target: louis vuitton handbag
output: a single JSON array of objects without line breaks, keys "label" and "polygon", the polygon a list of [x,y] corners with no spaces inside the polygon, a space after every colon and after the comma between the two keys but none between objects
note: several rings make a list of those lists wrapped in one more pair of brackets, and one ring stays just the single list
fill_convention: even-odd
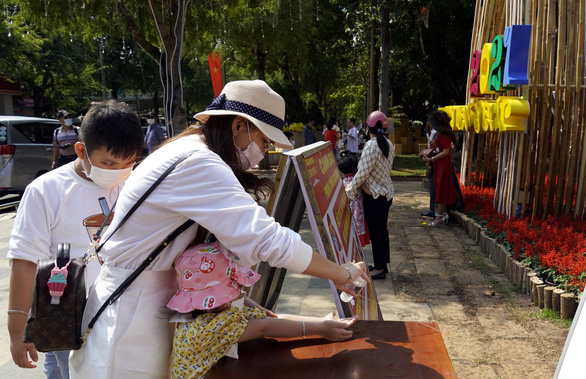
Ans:
[{"label": "louis vuitton handbag", "polygon": [[69,258],[69,244],[59,243],[58,248],[58,255],[57,259],[40,260],[37,266],[31,311],[31,316],[27,321],[25,329],[24,342],[33,343],[38,351],[44,352],[79,349],[82,345],[81,324],[86,301],[85,270],[84,258]]},{"label": "louis vuitton handbag", "polygon": [[[163,249],[180,234],[191,226],[195,222],[190,219],[174,231],[154,249],[146,260],[119,286],[102,306],[90,322],[87,330],[82,332],[82,322],[86,301],[85,270],[88,260],[88,254],[82,258],[69,258],[69,244],[58,244],[57,259],[42,260],[38,262],[33,294],[31,313],[26,323],[24,335],[24,342],[33,343],[38,351],[45,352],[80,349],[85,341],[85,336],[93,326],[100,314],[104,311],[106,307],[113,303]],[[112,236],[126,221],[138,207],[174,168],[188,156],[187,154],[175,162],[157,179],[128,212],[108,238]],[[96,242],[100,241],[99,237],[110,215],[108,214],[96,235]],[[107,241],[107,239],[94,250],[96,255]]]}]

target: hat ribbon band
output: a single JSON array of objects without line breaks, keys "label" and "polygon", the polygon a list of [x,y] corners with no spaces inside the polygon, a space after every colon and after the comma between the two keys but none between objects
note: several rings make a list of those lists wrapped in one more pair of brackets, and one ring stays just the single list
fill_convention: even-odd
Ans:
[{"label": "hat ribbon band", "polygon": [[284,125],[284,120],[271,113],[254,106],[242,102],[231,100],[227,100],[225,94],[220,94],[206,109],[206,111],[211,110],[226,110],[244,113],[265,123],[282,130]]}]

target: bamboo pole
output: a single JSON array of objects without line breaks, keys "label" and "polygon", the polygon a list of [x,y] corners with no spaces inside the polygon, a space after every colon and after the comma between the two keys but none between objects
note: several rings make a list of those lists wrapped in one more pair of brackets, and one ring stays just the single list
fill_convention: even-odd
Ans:
[{"label": "bamboo pole", "polygon": [[[480,177],[481,169],[481,165],[483,160],[484,152],[484,141],[486,138],[486,133],[482,133],[478,135],[476,162],[476,179],[478,180]],[[480,182],[483,187],[484,184],[484,178],[483,176],[483,180]]]},{"label": "bamboo pole", "polygon": [[563,79],[564,64],[565,62],[564,57],[565,49],[561,47],[565,45],[565,39],[566,31],[564,23],[566,18],[566,0],[559,0],[559,13],[557,33],[557,46],[556,63],[552,68],[555,72],[555,82],[556,86],[555,90],[553,124],[551,136],[551,152],[549,156],[549,165],[547,179],[545,198],[545,202],[543,208],[542,217],[544,220],[549,210],[551,205],[556,206],[553,204],[553,190],[558,183],[558,178],[561,179],[559,168],[560,158],[558,157],[560,150],[560,141],[561,115],[563,99],[564,94],[561,90],[560,85]]},{"label": "bamboo pole", "polygon": [[[533,218],[537,217],[538,211],[543,204],[543,189],[545,181],[545,172],[547,167],[548,153],[548,144],[551,130],[550,123],[551,118],[550,105],[550,95],[548,89],[543,89],[540,95],[541,99],[540,105],[541,113],[539,132],[540,138],[537,165],[537,173],[534,188]],[[555,68],[554,58],[556,49],[555,48],[556,22],[555,24],[556,7],[555,0],[547,0],[546,15],[544,15],[546,20],[546,29],[544,43],[545,60],[543,66],[544,70],[543,75],[544,82],[549,82],[553,81],[551,68]]]},{"label": "bamboo pole", "polygon": [[531,7],[529,23],[533,24],[530,48],[530,55],[528,75],[530,79],[529,96],[528,96],[531,106],[531,111],[529,115],[527,126],[528,132],[528,137],[526,143],[528,152],[524,158],[524,168],[525,178],[523,187],[524,195],[521,213],[524,217],[527,212],[527,204],[533,204],[535,178],[536,174],[536,157],[538,153],[538,129],[537,114],[539,113],[538,102],[539,91],[537,89],[537,84],[541,82],[540,79],[541,65],[536,58],[541,56],[541,41],[543,41],[543,18],[544,10],[541,1],[532,1]]},{"label": "bamboo pole", "polygon": [[506,145],[506,134],[500,138],[500,142],[498,148],[498,156],[499,158],[497,162],[497,179],[495,189],[495,193],[493,201],[493,207],[498,211],[496,212],[502,213],[502,193],[505,189],[503,183],[503,174],[504,170],[503,165],[504,160],[502,159],[504,155],[508,153]]},{"label": "bamboo pole", "polygon": [[[566,148],[568,158],[565,164],[567,175],[564,176],[564,187],[565,197],[560,191],[560,198],[559,213],[567,214],[571,212],[574,198],[575,182],[575,177],[578,155],[578,136],[579,132],[578,125],[578,119],[574,118],[572,110],[575,106],[576,94],[580,90],[567,90],[570,100],[564,104],[564,121],[568,123],[567,134],[568,132]],[[568,39],[567,52],[568,56],[566,68],[566,83],[576,84],[576,61],[570,57],[576,57],[576,47],[575,43],[577,30],[574,26],[576,23],[576,3],[571,1],[568,4],[568,19],[567,23],[568,33],[567,31]]]},{"label": "bamboo pole", "polygon": [[517,204],[522,203],[520,196],[520,187],[523,180],[523,174],[527,173],[522,171],[524,155],[526,136],[524,133],[517,133],[517,142],[518,148],[516,156],[516,160],[514,173],[515,177],[514,179],[513,198],[513,207],[515,208]]},{"label": "bamboo pole", "polygon": [[[577,90],[576,103],[579,106],[574,108],[574,116],[579,124],[578,127],[582,135],[582,143],[580,163],[580,168],[578,178],[578,184],[576,194],[576,205],[574,211],[574,216],[579,216],[583,211],[584,198],[586,197],[586,187],[584,183],[586,179],[586,133],[583,114],[584,111],[583,102],[584,97],[581,90]],[[577,65],[578,69],[576,71],[576,85],[584,84],[584,33],[585,5],[582,0],[579,4],[577,32],[578,32],[578,40],[577,47],[578,49],[577,60],[580,64]],[[582,118],[578,116],[582,114]]]}]

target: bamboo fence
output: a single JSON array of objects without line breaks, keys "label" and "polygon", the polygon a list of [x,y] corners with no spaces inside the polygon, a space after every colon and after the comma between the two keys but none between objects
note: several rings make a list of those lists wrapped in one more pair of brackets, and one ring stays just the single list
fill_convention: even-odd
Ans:
[{"label": "bamboo fence", "polygon": [[[480,186],[496,186],[494,208],[510,217],[520,212],[521,216],[529,215],[533,218],[545,218],[549,215],[571,214],[575,217],[584,218],[586,210],[586,137],[585,113],[586,109],[585,50],[585,0],[477,0],[471,45],[471,52],[482,49],[483,44],[492,41],[495,36],[504,34],[505,28],[511,25],[528,24],[532,25],[529,61],[529,84],[500,94],[506,96],[522,96],[529,101],[531,110],[526,122],[525,132],[492,132],[477,134],[473,131],[465,131],[461,173],[462,184],[470,185],[473,172],[476,179],[481,177]],[[498,95],[485,95],[486,99],[496,99]],[[468,96],[467,104],[473,100]]]}]

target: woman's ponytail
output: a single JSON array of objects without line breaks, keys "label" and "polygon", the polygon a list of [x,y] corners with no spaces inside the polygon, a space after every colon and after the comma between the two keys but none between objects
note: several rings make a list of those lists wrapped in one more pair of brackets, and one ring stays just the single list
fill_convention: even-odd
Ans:
[{"label": "woman's ponytail", "polygon": [[369,132],[376,135],[376,139],[377,145],[385,158],[388,158],[390,149],[389,144],[386,139],[385,134],[386,129],[383,128],[381,121],[377,121],[376,125],[373,127],[369,127]]}]

